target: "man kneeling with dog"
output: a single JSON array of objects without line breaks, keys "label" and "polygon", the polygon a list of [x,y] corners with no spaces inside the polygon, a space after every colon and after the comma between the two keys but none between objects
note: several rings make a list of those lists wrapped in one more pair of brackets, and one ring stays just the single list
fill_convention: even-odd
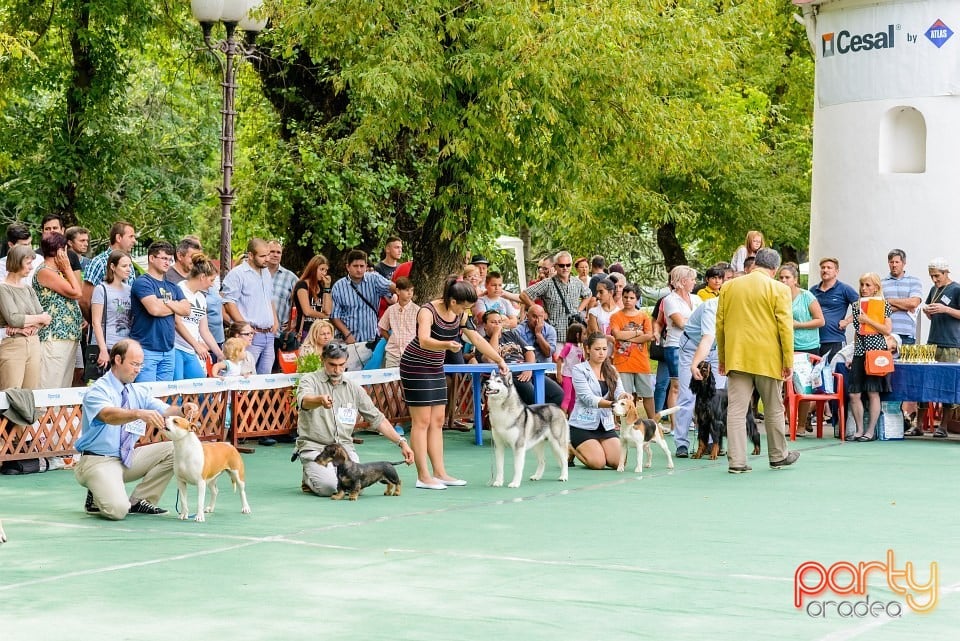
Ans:
[{"label": "man kneeling with dog", "polygon": [[[173,475],[173,442],[153,443],[134,449],[136,443],[149,427],[162,430],[166,416],[181,416],[191,420],[200,414],[196,403],[186,402],[180,407],[168,405],[152,397],[145,386],[132,384],[143,366],[144,354],[139,342],[131,339],[124,339],[116,343],[110,351],[110,370],[95,382],[84,395],[82,405],[82,430],[75,446],[81,455],[75,467],[75,478],[87,491],[85,512],[112,520],[122,520],[129,514],[160,515],[168,511],[156,505]],[[128,497],[124,484],[130,481],[143,479]]]},{"label": "man kneeling with dog", "polygon": [[344,344],[335,341],[327,344],[321,352],[322,367],[301,377],[297,391],[297,400],[299,408],[297,450],[303,469],[301,489],[305,492],[328,498],[338,491],[337,468],[332,464],[321,465],[315,460],[327,445],[338,444],[344,448],[352,461],[360,462],[353,444],[353,431],[360,415],[389,440],[399,446],[404,460],[409,466],[413,461],[414,455],[405,438],[401,437],[360,385],[344,378],[349,352]]}]

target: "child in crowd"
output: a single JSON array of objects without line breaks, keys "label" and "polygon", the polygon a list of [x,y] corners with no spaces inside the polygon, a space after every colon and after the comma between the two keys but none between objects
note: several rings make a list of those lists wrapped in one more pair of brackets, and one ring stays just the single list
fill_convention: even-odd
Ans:
[{"label": "child in crowd", "polygon": [[562,387],[564,394],[564,398],[561,408],[569,415],[575,403],[575,394],[572,381],[572,371],[574,367],[585,361],[582,346],[582,340],[585,327],[579,323],[572,323],[568,326],[565,343],[556,356],[556,362],[561,365]]},{"label": "child in crowd", "polygon": [[635,401],[641,401],[647,418],[655,416],[654,391],[651,381],[651,366],[649,356],[649,344],[654,340],[653,321],[647,313],[637,307],[639,300],[639,291],[634,287],[629,285],[624,288],[622,296],[623,308],[612,315],[610,319],[610,329],[615,341],[615,348],[612,354],[613,365],[617,370],[625,391],[633,396]]},{"label": "child in crowd", "polygon": [[511,302],[503,297],[503,278],[499,272],[492,271],[487,274],[485,282],[486,287],[484,295],[479,297],[473,308],[476,326],[481,327],[483,314],[487,311],[493,310],[499,312],[502,319],[502,330],[516,329],[518,322],[518,312]]},{"label": "child in crowd", "polygon": [[300,356],[304,356],[311,353],[319,355],[322,351],[323,347],[334,338],[334,326],[327,319],[321,319],[315,321],[310,328],[306,339],[301,345],[299,352]]},{"label": "child in crowd", "polygon": [[231,324],[227,329],[225,333],[226,339],[236,338],[242,341],[245,350],[242,359],[241,375],[246,376],[251,375],[256,373],[256,363],[252,356],[246,349],[252,344],[255,333],[255,329],[248,323],[243,321]]},{"label": "child in crowd", "polygon": [[248,371],[244,372],[244,366],[247,354],[246,350],[247,344],[245,340],[239,337],[235,337],[226,340],[223,348],[224,360],[219,361],[212,366],[212,376],[217,377],[239,376],[244,375],[249,376],[252,372]]},{"label": "child in crowd", "polygon": [[398,302],[390,305],[380,319],[378,324],[381,336],[387,340],[384,366],[388,368],[398,367],[403,351],[416,335],[417,327],[416,319],[420,306],[412,302],[414,294],[414,287],[412,281],[406,277],[401,277],[396,280],[397,298]]}]

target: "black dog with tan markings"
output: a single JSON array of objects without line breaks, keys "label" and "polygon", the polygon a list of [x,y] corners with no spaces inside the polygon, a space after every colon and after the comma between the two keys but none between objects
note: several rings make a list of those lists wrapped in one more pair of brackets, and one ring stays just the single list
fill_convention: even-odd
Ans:
[{"label": "black dog with tan markings", "polygon": [[[716,380],[709,360],[699,362],[698,369],[703,380],[691,379],[690,388],[695,395],[694,416],[697,425],[698,449],[690,458],[698,459],[707,454],[710,460],[715,460],[722,453],[722,442],[727,433],[727,413],[728,399],[726,389],[716,389]],[[754,446],[753,455],[760,455],[760,436],[752,410],[748,407],[746,418],[747,434]]]},{"label": "black dog with tan markings", "polygon": [[346,494],[349,500],[357,500],[362,489],[379,482],[387,486],[384,496],[400,496],[402,483],[395,466],[405,462],[401,461],[394,463],[383,461],[364,463],[357,463],[351,460],[345,449],[340,444],[329,444],[314,460],[321,465],[333,464],[337,469],[338,487],[337,492],[331,496],[331,500],[341,500]]}]

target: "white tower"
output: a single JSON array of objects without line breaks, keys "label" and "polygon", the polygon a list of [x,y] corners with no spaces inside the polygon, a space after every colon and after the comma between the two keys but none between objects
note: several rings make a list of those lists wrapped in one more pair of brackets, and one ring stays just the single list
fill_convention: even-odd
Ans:
[{"label": "white tower", "polygon": [[889,249],[900,248],[907,253],[907,271],[928,284],[927,265],[930,258],[944,255],[951,263],[954,280],[960,275],[960,138],[960,3],[956,0],[792,0],[801,8],[816,60],[810,253],[810,283],[818,282],[818,259],[830,256],[841,259],[841,279],[854,287],[861,272],[887,273],[886,256]]}]

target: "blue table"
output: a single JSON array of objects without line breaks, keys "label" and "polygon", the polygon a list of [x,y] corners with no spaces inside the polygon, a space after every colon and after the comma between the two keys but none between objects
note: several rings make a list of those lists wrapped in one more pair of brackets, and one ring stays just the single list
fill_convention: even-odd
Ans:
[{"label": "blue table", "polygon": [[960,404],[960,363],[902,363],[897,361],[891,377],[892,392],[881,395],[883,401],[921,401]]},{"label": "blue table", "polygon": [[[480,363],[471,365],[444,365],[444,372],[449,374],[467,373],[471,375],[472,381],[474,404],[474,415],[475,445],[483,445],[482,426],[482,375],[488,374],[497,369],[496,364],[486,363]],[[522,363],[508,365],[511,372],[533,371],[533,376],[532,380],[535,394],[535,403],[543,403],[545,399],[545,374],[549,371],[555,371],[555,363]]]},{"label": "blue table", "polygon": [[[881,401],[921,401],[943,403],[960,403],[960,363],[904,363],[897,360],[890,380],[892,392],[881,394]],[[847,366],[841,362],[836,367],[837,372],[847,377]]]}]

